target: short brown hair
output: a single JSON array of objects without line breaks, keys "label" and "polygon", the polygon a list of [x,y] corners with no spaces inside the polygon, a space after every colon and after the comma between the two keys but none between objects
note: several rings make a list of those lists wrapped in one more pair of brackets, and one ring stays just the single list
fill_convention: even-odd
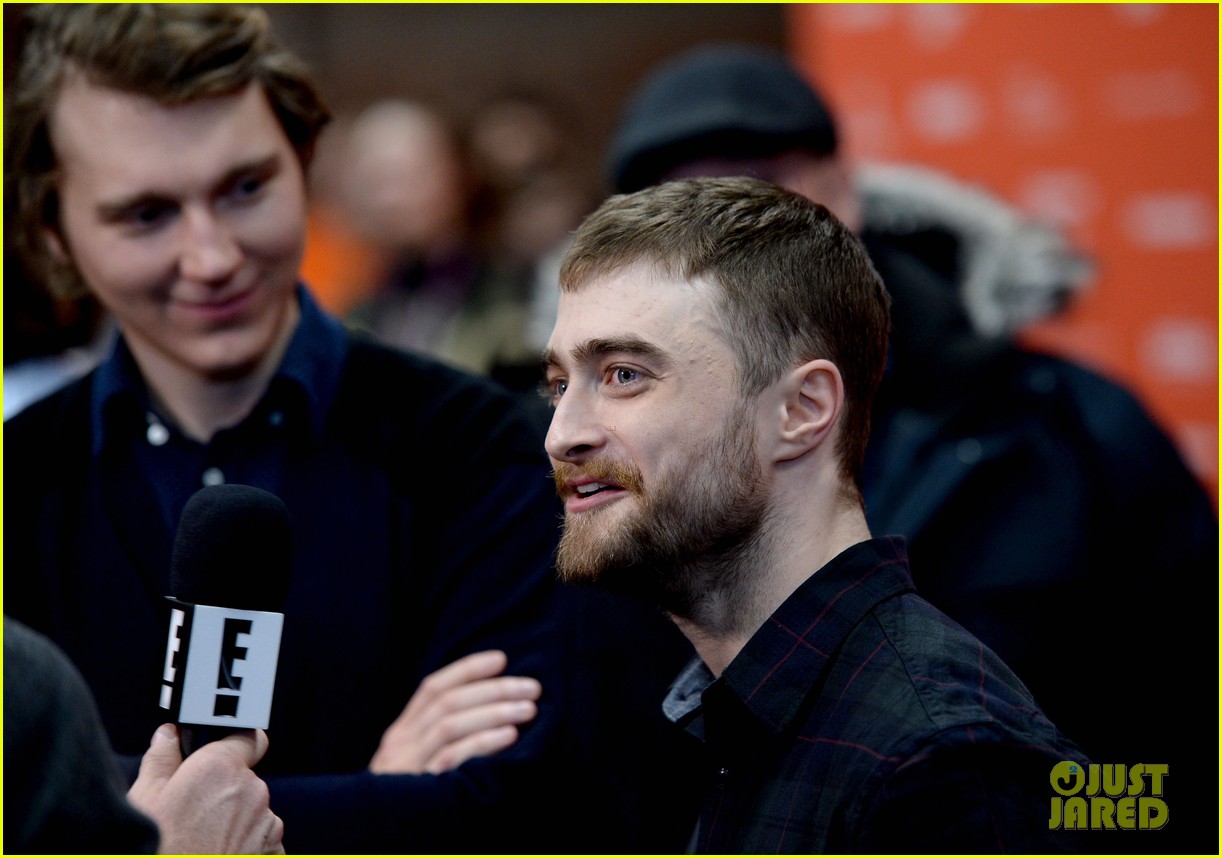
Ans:
[{"label": "short brown hair", "polygon": [[595,278],[637,261],[652,263],[668,275],[688,281],[701,277],[714,285],[714,301],[725,336],[738,356],[740,388],[745,396],[778,380],[787,371],[812,359],[827,358],[839,368],[847,391],[838,442],[842,477],[853,486],[860,503],[860,474],[869,433],[871,405],[885,366],[889,325],[889,297],[862,244],[824,207],[774,184],[746,178],[700,178],[666,183],[627,195],[612,196],[582,223],[563,262],[560,277],[562,291],[577,291]]},{"label": "short brown hair", "polygon": [[266,12],[256,8],[216,4],[46,4],[30,8],[22,17],[22,54],[15,76],[5,95],[5,167],[7,212],[15,216],[13,242],[34,274],[56,293],[71,294],[84,288],[75,269],[55,262],[45,245],[42,229],[58,225],[57,161],[47,128],[66,75],[78,72],[94,84],[150,98],[169,106],[238,92],[251,82],[260,83],[278,120],[304,168],[310,161],[319,134],[331,115],[301,61],[274,40]]}]

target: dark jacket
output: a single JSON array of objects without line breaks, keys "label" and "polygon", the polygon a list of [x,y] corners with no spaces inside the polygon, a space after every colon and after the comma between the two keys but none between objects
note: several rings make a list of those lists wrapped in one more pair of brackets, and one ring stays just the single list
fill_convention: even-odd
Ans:
[{"label": "dark jacket", "polygon": [[[991,646],[1027,684],[1050,718],[1097,762],[1168,762],[1171,823],[1193,851],[1216,852],[1217,769],[1197,762],[1217,755],[1218,525],[1211,503],[1172,445],[1130,393],[1118,385],[1067,360],[1022,349],[1006,336],[983,336],[966,317],[955,277],[955,237],[944,233],[901,236],[872,232],[863,238],[894,300],[891,362],[877,398],[864,478],[867,517],[872,531],[906,536],[919,592]],[[1177,666],[1186,659],[1191,663],[1187,679]]]}]

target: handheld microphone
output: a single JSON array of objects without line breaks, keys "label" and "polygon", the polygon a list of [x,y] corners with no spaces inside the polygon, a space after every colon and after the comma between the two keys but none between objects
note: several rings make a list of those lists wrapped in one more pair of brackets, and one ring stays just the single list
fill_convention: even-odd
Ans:
[{"label": "handheld microphone", "polygon": [[190,497],[183,510],[173,548],[170,581],[171,615],[159,705],[178,723],[184,757],[205,743],[240,729],[268,728],[292,557],[291,519],[282,501],[270,492],[244,485],[224,484],[202,488]]}]

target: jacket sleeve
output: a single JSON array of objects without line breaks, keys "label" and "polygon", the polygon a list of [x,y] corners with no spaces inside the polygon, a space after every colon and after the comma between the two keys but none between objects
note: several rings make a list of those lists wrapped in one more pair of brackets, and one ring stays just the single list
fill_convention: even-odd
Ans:
[{"label": "jacket sleeve", "polygon": [[[380,654],[388,684],[399,683],[403,706],[422,677],[462,656],[482,649],[500,648],[509,656],[508,674],[533,676],[544,686],[538,714],[509,749],[491,757],[475,758],[441,775],[376,775],[367,771],[269,776],[273,808],[286,822],[286,850],[316,852],[547,852],[553,824],[545,791],[563,789],[555,777],[558,723],[568,703],[563,679],[565,650],[557,644],[561,618],[552,555],[559,530],[558,509],[540,438],[510,398],[476,380],[435,369],[417,376],[426,387],[412,391],[380,391],[381,408],[350,416],[353,443],[384,464],[407,512],[401,529],[411,531],[402,548],[403,575],[411,579],[403,622],[409,624],[402,656]],[[366,368],[371,378],[388,378]]]}]

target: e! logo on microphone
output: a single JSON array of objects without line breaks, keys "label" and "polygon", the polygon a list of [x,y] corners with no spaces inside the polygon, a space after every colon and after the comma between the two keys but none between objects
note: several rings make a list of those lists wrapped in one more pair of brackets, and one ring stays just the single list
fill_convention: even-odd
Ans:
[{"label": "e! logo on microphone", "polygon": [[169,709],[174,720],[185,724],[245,728],[268,727],[283,621],[283,614],[190,604],[172,600],[172,611],[161,695],[161,708]]},{"label": "e! logo on microphone", "polygon": [[218,691],[214,704],[214,715],[221,716],[236,717],[238,703],[242,686],[242,675],[238,667],[238,662],[245,661],[248,649],[238,637],[249,639],[252,629],[252,622],[248,619],[226,617],[222,637],[221,657],[216,681]]}]

